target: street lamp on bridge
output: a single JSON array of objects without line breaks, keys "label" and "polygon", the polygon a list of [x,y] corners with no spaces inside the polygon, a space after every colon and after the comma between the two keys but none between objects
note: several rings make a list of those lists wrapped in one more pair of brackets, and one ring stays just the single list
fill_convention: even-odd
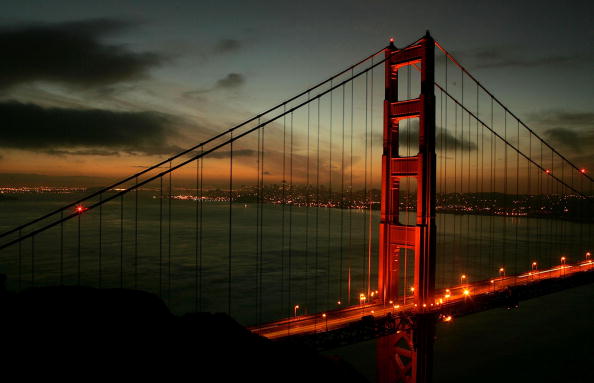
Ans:
[{"label": "street lamp on bridge", "polygon": [[467,276],[464,274],[462,274],[460,278],[460,285],[462,285],[465,280],[466,282]]}]

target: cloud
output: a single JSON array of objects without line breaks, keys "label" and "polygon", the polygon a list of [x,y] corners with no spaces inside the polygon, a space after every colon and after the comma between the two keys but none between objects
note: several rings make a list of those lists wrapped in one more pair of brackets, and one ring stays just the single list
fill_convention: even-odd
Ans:
[{"label": "cloud", "polygon": [[577,152],[583,152],[583,141],[585,137],[577,132],[571,129],[558,127],[560,128],[553,128],[545,131],[545,136],[547,141],[570,148]]},{"label": "cloud", "polygon": [[245,82],[245,76],[241,74],[237,73],[230,73],[226,76],[218,80],[217,81],[214,86],[206,89],[202,89],[191,91],[185,92],[181,95],[186,98],[202,101],[204,101],[204,97],[202,97],[203,94],[223,89],[224,90],[231,90],[236,89],[242,86]]},{"label": "cloud", "polygon": [[588,128],[592,128],[594,125],[594,112],[564,111],[566,110],[550,110],[532,114],[529,117],[531,123],[541,126],[556,127],[560,125],[565,126],[570,126]]},{"label": "cloud", "polygon": [[594,151],[594,112],[590,112],[559,110],[546,110],[538,113],[531,114],[529,117],[530,126],[536,127],[543,132],[544,138],[554,146],[561,146],[567,153],[576,154]]},{"label": "cloud", "polygon": [[218,41],[213,48],[213,53],[218,54],[225,54],[234,52],[239,50],[242,48],[242,44],[239,40],[231,39],[223,39]]},{"label": "cloud", "polygon": [[466,151],[472,151],[477,150],[477,145],[476,143],[460,137],[456,137],[449,131],[445,129],[438,127],[436,135],[436,146],[439,146],[441,144],[442,134],[443,136],[444,147],[445,151],[451,151],[455,150]]},{"label": "cloud", "polygon": [[132,23],[108,19],[96,19],[75,22],[23,25],[0,28],[0,51],[2,55],[0,62],[0,88],[5,88],[24,83],[39,81],[47,81],[74,87],[97,87],[146,78],[150,69],[162,63],[164,58],[152,52],[134,52],[124,46],[107,44],[99,40],[105,36],[133,27]]},{"label": "cloud", "polygon": [[45,108],[32,104],[26,104],[14,101],[0,102],[0,148],[38,151],[52,155],[113,155],[117,153],[156,155],[173,153],[181,150],[181,148],[169,142],[173,139],[182,137],[173,126],[175,121],[172,116],[151,112],[121,112],[93,109],[86,110],[59,108]]},{"label": "cloud", "polygon": [[557,66],[575,64],[580,63],[583,59],[582,55],[577,54],[567,55],[547,55],[536,57],[527,57],[523,56],[522,51],[516,47],[495,46],[491,47],[481,47],[461,54],[465,60],[471,60],[474,62],[473,69],[500,68],[530,68],[546,66]]},{"label": "cloud", "polygon": [[221,79],[218,80],[216,84],[215,88],[231,89],[239,87],[244,84],[245,80],[244,76],[240,74],[236,73],[230,73],[225,77]]},{"label": "cloud", "polygon": [[[436,129],[436,146],[438,150],[441,150],[440,146],[443,139],[444,146],[443,150],[448,151],[473,151],[478,149],[476,142],[471,141],[466,138],[462,139],[460,133],[455,137],[450,130],[438,126]],[[401,151],[406,145],[409,141],[412,153],[416,153],[418,150],[418,119],[411,119],[409,125],[407,126],[405,121],[401,122],[399,134]],[[373,142],[383,142],[383,133],[376,133],[373,138]]]}]

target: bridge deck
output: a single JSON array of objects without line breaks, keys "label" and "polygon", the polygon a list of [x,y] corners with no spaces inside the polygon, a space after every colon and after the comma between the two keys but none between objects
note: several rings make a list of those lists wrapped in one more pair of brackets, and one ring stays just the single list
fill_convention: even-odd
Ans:
[{"label": "bridge deck", "polygon": [[250,327],[250,331],[271,339],[280,339],[289,337],[317,335],[342,329],[371,318],[384,318],[388,316],[395,317],[403,315],[428,314],[441,315],[444,320],[448,320],[449,315],[459,316],[503,305],[502,301],[513,302],[515,298],[524,299],[552,292],[557,289],[545,288],[542,294],[534,292],[516,297],[510,295],[521,289],[542,287],[544,283],[556,281],[569,281],[587,273],[588,277],[594,275],[594,261],[587,261],[574,264],[561,265],[545,270],[537,270],[514,276],[502,277],[456,286],[438,291],[436,295],[436,303],[428,307],[420,308],[413,303],[412,297],[408,297],[399,301],[392,304],[387,304],[376,302],[347,307],[316,314],[299,316],[257,326]]}]

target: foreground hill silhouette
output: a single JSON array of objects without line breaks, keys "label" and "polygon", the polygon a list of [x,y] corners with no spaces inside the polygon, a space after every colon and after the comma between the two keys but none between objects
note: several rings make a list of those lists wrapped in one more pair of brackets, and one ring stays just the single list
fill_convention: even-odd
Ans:
[{"label": "foreground hill silhouette", "polygon": [[15,376],[20,379],[40,378],[46,381],[57,379],[61,381],[85,381],[98,379],[154,379],[170,381],[194,381],[313,382],[363,382],[364,378],[343,361],[323,356],[309,349],[275,343],[250,332],[225,314],[195,313],[178,316],[171,314],[164,303],[156,296],[146,292],[124,289],[99,289],[87,287],[57,286],[28,289],[18,293],[6,292],[4,287],[0,293],[3,379]]}]

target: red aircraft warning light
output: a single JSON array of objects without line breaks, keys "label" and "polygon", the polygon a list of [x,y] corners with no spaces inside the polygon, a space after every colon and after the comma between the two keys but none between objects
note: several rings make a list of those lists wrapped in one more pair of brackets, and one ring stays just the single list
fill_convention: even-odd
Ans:
[{"label": "red aircraft warning light", "polygon": [[550,169],[546,169],[545,172],[547,174],[551,174],[551,170]]},{"label": "red aircraft warning light", "polygon": [[81,213],[87,210],[88,209],[81,205],[77,205],[75,209],[76,213]]},{"label": "red aircraft warning light", "polygon": [[587,169],[583,168],[579,170],[581,171],[580,172],[583,174],[587,173]]}]

